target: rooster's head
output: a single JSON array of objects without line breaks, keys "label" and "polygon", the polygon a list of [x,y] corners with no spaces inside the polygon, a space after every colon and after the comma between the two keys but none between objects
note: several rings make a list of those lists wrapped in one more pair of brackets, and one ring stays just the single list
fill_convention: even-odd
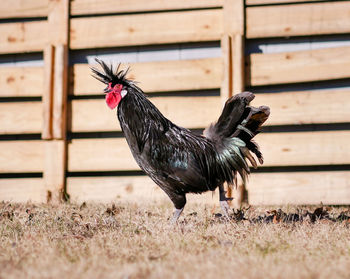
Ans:
[{"label": "rooster's head", "polygon": [[129,87],[136,87],[133,81],[126,78],[129,68],[125,70],[119,70],[121,64],[114,70],[112,65],[109,66],[104,62],[98,59],[94,59],[99,63],[103,70],[102,72],[95,68],[91,68],[94,77],[108,86],[104,90],[105,94],[106,92],[106,97],[105,97],[107,105],[112,109],[116,108],[122,99],[127,95]]}]

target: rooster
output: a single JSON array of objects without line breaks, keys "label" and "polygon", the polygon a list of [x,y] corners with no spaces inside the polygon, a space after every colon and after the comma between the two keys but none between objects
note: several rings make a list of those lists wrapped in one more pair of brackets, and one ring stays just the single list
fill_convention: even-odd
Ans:
[{"label": "rooster", "polygon": [[229,98],[226,102],[221,115],[216,123],[212,124],[204,131],[204,135],[196,134],[171,122],[155,107],[133,80],[127,78],[128,70],[120,70],[120,63],[116,69],[100,60],[96,59],[103,71],[93,68],[93,76],[107,86],[104,90],[106,103],[111,110],[117,107],[117,115],[120,125],[133,156],[139,166],[168,196],[174,205],[175,209],[172,219],[172,223],[176,223],[185,206],[187,193],[202,193],[208,191],[214,191],[218,186],[220,203],[224,215],[228,217],[229,206],[223,184],[227,182],[230,186],[237,185],[237,172],[242,177],[244,184],[250,171],[247,161],[248,159],[254,168],[258,167],[256,161],[250,152],[254,153],[261,164],[263,163],[263,157],[257,144],[252,140],[268,117],[270,112],[268,106],[253,107],[248,104],[256,97],[250,92],[244,92]]}]

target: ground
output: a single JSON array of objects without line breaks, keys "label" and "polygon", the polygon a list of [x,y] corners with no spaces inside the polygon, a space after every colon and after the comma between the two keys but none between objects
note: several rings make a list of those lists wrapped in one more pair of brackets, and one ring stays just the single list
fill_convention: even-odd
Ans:
[{"label": "ground", "polygon": [[282,211],[273,211],[278,207],[251,207],[233,215],[233,219],[228,221],[214,212],[219,212],[219,208],[202,205],[191,205],[186,207],[178,225],[174,227],[168,223],[173,209],[169,203],[145,204],[141,206],[129,203],[110,205],[96,204],[78,204],[42,205],[7,203],[2,202],[0,206],[0,278],[191,278],[350,278],[350,241],[349,208],[308,208],[284,207]]}]

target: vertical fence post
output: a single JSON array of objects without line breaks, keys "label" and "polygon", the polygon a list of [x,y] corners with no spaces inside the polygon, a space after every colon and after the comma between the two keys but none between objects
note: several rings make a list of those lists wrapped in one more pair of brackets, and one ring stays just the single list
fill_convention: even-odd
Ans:
[{"label": "vertical fence post", "polygon": [[[245,85],[244,57],[245,23],[245,15],[244,0],[224,0],[223,12],[224,16],[224,33],[221,42],[221,46],[223,55],[224,73],[221,89],[221,93],[222,103],[223,103],[234,94],[244,91]],[[233,200],[234,207],[240,207],[244,197],[245,190],[243,184],[239,181],[237,189],[227,188],[227,197],[234,197],[234,202]]]},{"label": "vertical fence post", "polygon": [[46,191],[47,189],[47,201],[61,201],[65,188],[66,176],[65,178],[66,170],[67,144],[66,140],[67,104],[67,89],[68,67],[69,18],[69,0],[49,0],[48,33],[49,42],[44,54],[45,71],[46,75],[45,79],[46,87],[43,98],[44,114],[44,124],[42,138],[46,140],[44,145],[45,149],[44,171],[43,175]]}]

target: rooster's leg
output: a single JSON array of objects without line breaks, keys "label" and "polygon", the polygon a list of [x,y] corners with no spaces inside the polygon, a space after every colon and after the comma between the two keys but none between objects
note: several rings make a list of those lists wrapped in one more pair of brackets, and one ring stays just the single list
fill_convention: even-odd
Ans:
[{"label": "rooster's leg", "polygon": [[227,198],[226,195],[226,190],[225,192],[224,188],[223,184],[219,186],[219,197],[221,209],[225,217],[229,218],[229,213],[230,207],[227,201],[230,200],[232,200],[232,198]]},{"label": "rooster's leg", "polygon": [[180,194],[172,192],[168,193],[170,194],[167,193],[169,197],[172,201],[174,205],[175,209],[175,211],[171,220],[171,223],[174,224],[176,223],[184,208],[186,203],[186,198],[185,194]]},{"label": "rooster's leg", "polygon": [[175,224],[176,223],[184,208],[184,207],[180,209],[175,208],[175,210],[173,216],[171,220],[171,224]]}]

